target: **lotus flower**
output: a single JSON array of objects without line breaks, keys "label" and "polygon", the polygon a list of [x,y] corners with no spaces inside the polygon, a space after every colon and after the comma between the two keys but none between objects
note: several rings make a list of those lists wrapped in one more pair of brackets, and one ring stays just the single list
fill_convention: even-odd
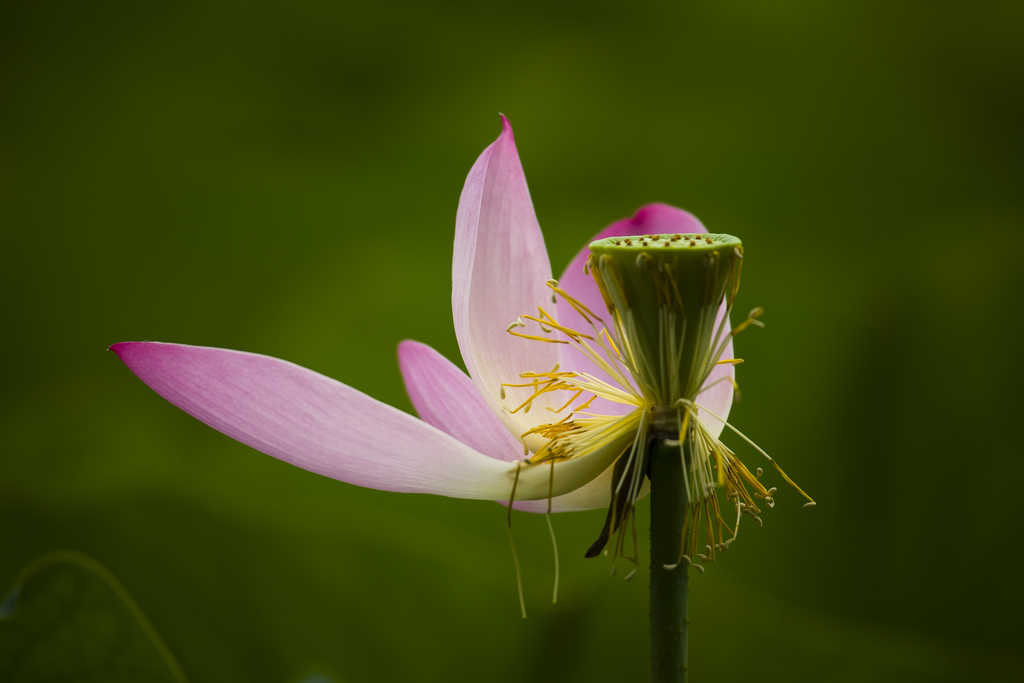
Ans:
[{"label": "lotus flower", "polygon": [[[588,254],[585,245],[555,282],[509,122],[502,116],[502,133],[478,158],[466,180],[457,212],[453,264],[453,310],[455,331],[468,375],[433,349],[416,341],[403,341],[397,348],[401,373],[419,419],[316,372],[276,358],[234,350],[151,342],[123,342],[110,347],[135,374],[167,400],[215,429],[262,452],[305,469],[355,485],[389,491],[514,502],[516,508],[535,512],[584,510],[609,506],[615,468],[644,438],[644,405],[632,387],[629,369],[597,351],[616,348],[610,334],[596,323],[605,309],[601,291],[586,270]],[[654,233],[706,233],[705,228],[691,213],[662,204],[650,204],[599,232],[594,239]],[[733,393],[733,365],[726,363],[708,372],[701,397],[703,428],[716,440],[728,415]],[[634,467],[629,504],[646,492],[642,469]],[[523,333],[523,316],[534,322],[538,334]],[[731,335],[723,356],[731,359]]]}]

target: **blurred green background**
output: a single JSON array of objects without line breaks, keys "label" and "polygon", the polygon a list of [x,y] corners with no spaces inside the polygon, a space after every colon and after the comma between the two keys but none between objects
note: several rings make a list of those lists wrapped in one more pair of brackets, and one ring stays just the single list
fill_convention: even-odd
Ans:
[{"label": "blurred green background", "polygon": [[[3,325],[0,397],[0,591],[32,557],[56,548],[80,549],[111,569],[151,619],[193,682],[280,681],[316,664],[345,681],[536,681],[645,680],[647,581],[610,579],[608,560],[581,557],[604,521],[601,511],[556,516],[562,563],[561,600],[550,605],[553,564],[544,518],[518,515],[515,524],[530,617],[521,621],[502,508],[494,503],[367,491],[298,470],[233,442],[165,403],[104,349],[114,341],[150,339],[235,348],[289,358],[409,411],[393,349],[403,337],[427,342],[461,365],[449,310],[454,215],[463,181],[476,156],[498,135],[500,110],[512,124],[556,274],[596,230],[652,200],[689,208],[712,230],[741,236],[747,253],[740,309],[764,305],[767,327],[739,339],[741,398],[732,418],[820,502],[812,511],[782,482],[775,509],[691,586],[691,668],[694,681],[926,681],[1007,680],[1022,672],[1019,488],[1024,466],[1018,434],[1024,195],[1024,3],[746,0],[728,3],[226,2],[5,3],[0,9],[0,285]],[[757,455],[727,438],[749,464]]]}]

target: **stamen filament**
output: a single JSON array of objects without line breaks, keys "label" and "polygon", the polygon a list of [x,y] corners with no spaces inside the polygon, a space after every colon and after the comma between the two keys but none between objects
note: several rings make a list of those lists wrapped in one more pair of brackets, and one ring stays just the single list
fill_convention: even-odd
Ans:
[{"label": "stamen filament", "polygon": [[526,335],[508,329],[508,333],[521,338],[549,343],[568,344],[571,342],[564,340],[552,339],[534,335]]},{"label": "stamen filament", "polygon": [[721,422],[745,441],[752,446],[770,462],[785,480],[810,502],[816,502],[795,483],[769,455],[749,438],[729,423],[705,407],[698,404],[694,404],[706,411]]},{"label": "stamen filament", "polygon": [[559,558],[556,538],[551,519],[551,515],[553,492],[553,485],[555,464],[552,460],[549,481],[549,489],[547,513],[545,515],[551,538],[553,547],[555,567],[555,571],[553,595],[552,603],[557,604],[559,581]]},{"label": "stamen filament", "polygon": [[544,320],[532,316],[526,315],[521,317],[558,330],[566,334],[571,337],[580,337],[592,340],[595,338],[560,325],[548,314],[542,308],[538,307],[541,314],[548,319]]},{"label": "stamen filament", "polygon": [[512,489],[508,504],[507,527],[507,533],[514,561],[519,599],[521,610],[522,618],[526,618],[525,602],[520,567],[512,533],[512,516],[513,506],[521,468],[521,462],[517,462],[516,471]]}]

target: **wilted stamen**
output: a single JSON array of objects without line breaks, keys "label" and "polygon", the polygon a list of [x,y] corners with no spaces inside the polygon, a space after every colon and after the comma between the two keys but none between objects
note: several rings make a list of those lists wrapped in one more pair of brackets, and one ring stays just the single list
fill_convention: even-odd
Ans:
[{"label": "wilted stamen", "polygon": [[[707,415],[719,420],[746,440],[731,424],[695,401],[698,396],[722,382],[729,382],[738,398],[738,386],[730,373],[714,381],[707,380],[716,367],[741,365],[743,359],[723,356],[736,335],[751,326],[761,327],[763,309],[755,308],[738,326],[729,323],[739,284],[743,248],[735,237],[694,233],[604,240],[593,243],[585,269],[593,276],[609,312],[608,323],[549,279],[553,302],[560,298],[593,329],[585,333],[562,324],[541,306],[535,315],[523,315],[506,330],[514,336],[543,342],[569,344],[600,369],[602,379],[586,372],[521,372],[522,383],[504,383],[500,389],[530,389],[513,412],[528,412],[537,399],[556,391],[568,391],[566,400],[544,406],[546,411],[556,414],[571,411],[556,422],[539,425],[522,433],[536,447],[526,466],[560,462],[587,455],[613,442],[622,450],[613,467],[608,515],[600,536],[586,555],[609,554],[614,562],[619,556],[637,563],[634,505],[647,483],[650,443],[661,443],[660,448],[678,449],[681,467],[675,470],[682,486],[671,495],[685,495],[685,517],[680,530],[679,561],[663,566],[669,570],[694,557],[710,563],[736,539],[742,515],[748,515],[761,527],[761,506],[774,509],[776,488],[767,489],[759,480],[763,470],[752,472],[704,424]],[[636,407],[625,416],[587,412],[597,398]],[[765,452],[751,442],[796,489],[806,496]],[[537,325],[538,333],[517,330],[529,323]],[[626,551],[629,535],[633,538],[633,558]],[[731,526],[722,516],[727,515],[737,517]],[[723,488],[723,503],[715,491]]]}]

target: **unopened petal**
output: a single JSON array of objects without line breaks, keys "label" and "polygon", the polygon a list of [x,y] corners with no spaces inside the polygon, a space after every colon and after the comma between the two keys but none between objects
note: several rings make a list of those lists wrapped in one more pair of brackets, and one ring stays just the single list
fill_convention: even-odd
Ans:
[{"label": "unopened petal", "polygon": [[407,340],[400,343],[398,349],[399,364],[408,394],[419,416],[425,421],[487,456],[509,462],[523,459],[523,448],[494,413],[473,382],[464,372],[431,347],[415,341]]},{"label": "unopened petal", "polygon": [[[509,122],[502,116],[502,133],[480,156],[469,173],[461,196],[457,215],[453,267],[453,310],[456,334],[468,372],[491,408],[514,434],[551,420],[544,407],[555,403],[559,397],[541,397],[530,413],[521,411],[514,415],[508,412],[531,394],[525,389],[508,390],[505,402],[501,397],[501,384],[518,382],[520,372],[545,372],[561,361],[561,345],[525,340],[507,333],[508,325],[522,315],[537,315],[538,305],[553,308],[546,283],[551,277],[550,265]],[[530,330],[516,329],[536,335],[541,331],[532,324]]]},{"label": "unopened petal", "polygon": [[[289,362],[262,355],[222,349],[150,342],[127,342],[110,347],[132,371],[165,399],[217,430],[267,454],[316,473],[356,485],[388,491],[440,494],[448,497],[500,500],[510,497],[516,466],[481,454],[433,426],[332,379]],[[601,472],[607,465],[593,464],[569,468],[557,478],[556,490],[559,495],[578,487]],[[547,478],[541,486],[534,475],[522,477],[519,495],[523,498],[547,496]]]}]

